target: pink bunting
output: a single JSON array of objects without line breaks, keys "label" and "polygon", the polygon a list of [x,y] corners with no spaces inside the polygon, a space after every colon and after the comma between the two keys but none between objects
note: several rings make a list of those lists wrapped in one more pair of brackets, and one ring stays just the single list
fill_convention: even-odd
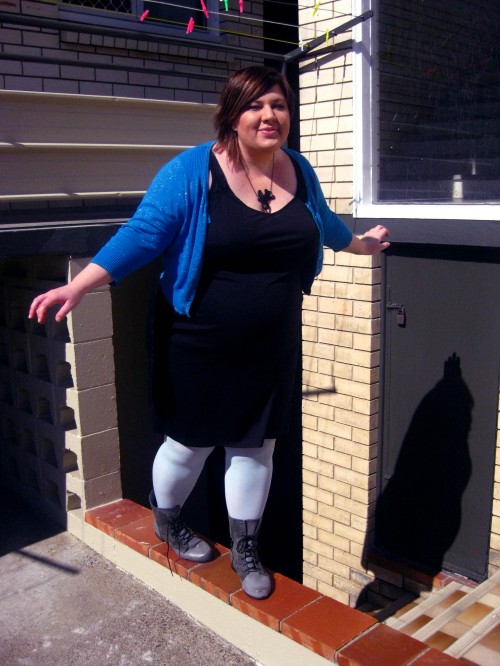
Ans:
[{"label": "pink bunting", "polygon": [[202,9],[205,16],[208,20],[209,16],[208,11],[206,6],[204,0],[200,0]]},{"label": "pink bunting", "polygon": [[194,19],[192,16],[189,20],[186,31],[186,34],[189,34],[193,32],[195,25]]},{"label": "pink bunting", "polygon": [[243,13],[244,9],[244,7],[243,0],[239,0],[239,9],[240,13]]},{"label": "pink bunting", "polygon": [[140,17],[140,21],[143,22],[145,20],[149,13],[149,9],[146,9],[142,14]]}]

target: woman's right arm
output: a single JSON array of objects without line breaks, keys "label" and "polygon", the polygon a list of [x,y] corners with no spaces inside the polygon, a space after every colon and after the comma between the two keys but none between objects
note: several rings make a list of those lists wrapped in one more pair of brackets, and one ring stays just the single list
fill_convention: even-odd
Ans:
[{"label": "woman's right arm", "polygon": [[35,298],[29,310],[29,319],[36,318],[40,324],[45,321],[49,309],[56,305],[61,305],[55,316],[55,320],[59,322],[79,304],[85,294],[97,287],[114,282],[118,283],[123,277],[155,258],[173,239],[183,218],[183,208],[185,197],[184,171],[175,158],[160,170],[153,180],[133,217],[125,224],[119,230],[93,258],[89,264],[67,285],[49,291]]},{"label": "woman's right arm", "polygon": [[102,267],[94,263],[89,263],[71,282],[64,286],[50,290],[40,295],[33,300],[29,312],[29,319],[36,318],[38,323],[42,323],[46,320],[47,311],[54,306],[60,304],[61,306],[55,316],[55,320],[59,322],[78,305],[84,296],[93,289],[108,284],[113,281],[113,277]]}]

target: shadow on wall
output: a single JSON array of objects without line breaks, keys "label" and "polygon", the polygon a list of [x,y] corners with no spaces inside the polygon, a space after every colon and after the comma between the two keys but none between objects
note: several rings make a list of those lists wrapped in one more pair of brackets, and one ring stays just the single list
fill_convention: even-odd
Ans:
[{"label": "shadow on wall", "polygon": [[[445,361],[443,377],[419,404],[404,438],[393,473],[377,501],[375,516],[374,546],[377,551],[387,553],[434,575],[441,571],[445,555],[452,545],[460,529],[462,517],[461,502],[472,472],[468,438],[472,422],[473,397],[462,377],[459,357],[454,354]],[[358,599],[358,606],[370,599],[370,592],[378,593],[380,581],[377,579],[365,587]],[[363,566],[370,570],[369,555],[371,544],[365,543]]]}]

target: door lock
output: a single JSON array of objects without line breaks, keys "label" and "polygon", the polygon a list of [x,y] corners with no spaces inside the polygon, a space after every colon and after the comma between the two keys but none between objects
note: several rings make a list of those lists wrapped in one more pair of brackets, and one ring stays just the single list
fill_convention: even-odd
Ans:
[{"label": "door lock", "polygon": [[391,311],[396,310],[396,322],[399,327],[406,327],[406,310],[404,304],[395,303],[391,303],[386,306],[386,310]]}]

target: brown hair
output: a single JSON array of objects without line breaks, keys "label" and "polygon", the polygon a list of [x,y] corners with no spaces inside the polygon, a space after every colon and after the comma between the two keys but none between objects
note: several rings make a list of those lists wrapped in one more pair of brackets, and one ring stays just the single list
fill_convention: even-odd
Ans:
[{"label": "brown hair", "polygon": [[245,68],[234,73],[229,77],[221,94],[214,118],[214,124],[217,135],[215,150],[219,152],[226,150],[229,158],[232,162],[240,162],[240,153],[237,135],[233,128],[238,118],[248,105],[253,101],[265,94],[277,84],[281,87],[291,116],[293,111],[294,94],[285,77],[273,68],[259,65]]}]

